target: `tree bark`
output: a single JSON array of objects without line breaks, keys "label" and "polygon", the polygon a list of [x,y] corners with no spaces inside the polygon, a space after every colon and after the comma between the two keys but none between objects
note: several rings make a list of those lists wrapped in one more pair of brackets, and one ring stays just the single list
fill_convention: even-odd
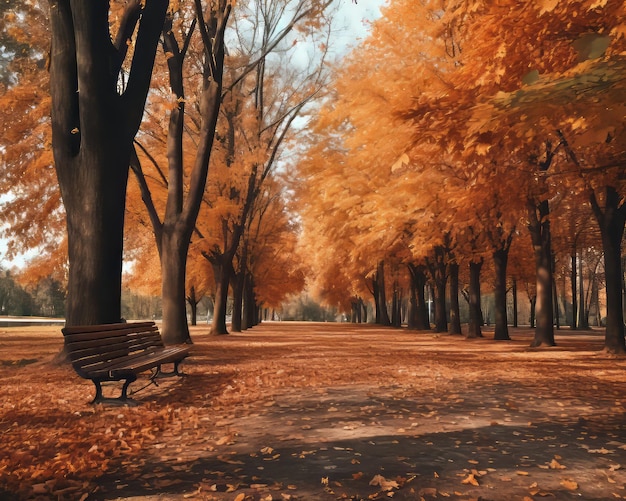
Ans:
[{"label": "tree bark", "polygon": [[409,329],[422,330],[430,330],[430,324],[428,316],[428,309],[425,298],[426,272],[425,266],[421,265],[417,265],[409,263],[408,268],[410,272],[411,282],[410,290],[411,294],[409,305],[409,312],[408,317]]},{"label": "tree bark", "polygon": [[479,262],[469,262],[470,272],[469,297],[469,324],[467,338],[476,338],[483,337],[481,330],[482,321],[481,300],[480,279],[480,275],[483,263],[482,257]]},{"label": "tree bark", "polygon": [[605,348],[608,352],[618,354],[626,353],[626,347],[624,329],[624,319],[622,305],[622,291],[621,246],[626,220],[626,204],[615,188],[611,187],[605,187],[605,208],[601,208],[593,192],[591,196],[591,202],[594,213],[600,227],[603,247],[606,284],[607,314],[605,341]]},{"label": "tree bark", "polygon": [[529,322],[532,329],[536,328],[536,320],[535,322],[536,316],[536,295],[533,295],[530,299],[530,318]]},{"label": "tree bark", "polygon": [[570,326],[573,331],[577,329],[578,304],[577,291],[578,293],[577,275],[577,260],[576,251],[577,250],[573,249],[571,257],[571,268],[570,279],[571,283],[572,305],[572,315],[571,322]]},{"label": "tree bark", "polygon": [[[109,2],[85,2],[65,0],[50,0],[50,19],[52,42],[50,57],[50,80],[53,152],[56,172],[65,209],[68,234],[69,271],[66,316],[67,325],[111,323],[121,321],[121,282],[125,197],[133,139],[139,127],[149,87],[156,50],[168,2],[164,0],[149,1],[144,6],[137,0],[130,1],[122,18],[118,35],[113,43],[108,21]],[[118,94],[118,78],[127,49],[127,40],[138,25],[134,52],[125,90]]]},{"label": "tree bark", "polygon": [[230,262],[224,263],[220,258],[214,258],[211,261],[215,279],[216,287],[213,316],[210,332],[213,335],[223,335],[228,334],[226,323],[226,319],[228,296],[228,291],[230,282],[231,270]]},{"label": "tree bark", "polygon": [[460,318],[459,297],[459,265],[453,262],[449,266],[450,280],[449,284],[450,288],[450,328],[449,333],[461,335],[462,334]]},{"label": "tree bark", "polygon": [[233,298],[233,306],[231,326],[231,332],[241,332],[243,327],[243,316],[244,296],[245,274],[245,270],[241,270],[237,273],[234,273],[232,284]]},{"label": "tree bark", "polygon": [[517,328],[518,326],[518,298],[517,283],[517,279],[513,277],[512,281],[512,285],[513,307],[513,327]]},{"label": "tree bark", "polygon": [[531,346],[536,347],[544,345],[549,346],[555,346],[553,319],[552,285],[553,277],[551,244],[548,201],[544,200],[536,204],[530,201],[529,213],[529,229],[532,241],[535,260],[537,285],[536,290],[535,316],[536,324],[535,334]]},{"label": "tree bark", "polygon": [[196,296],[195,287],[191,286],[189,294],[187,297],[187,302],[189,305],[191,310],[190,315],[191,316],[190,321],[192,326],[197,326],[197,307],[199,300]]},{"label": "tree bark", "polygon": [[434,250],[435,257],[434,262],[428,263],[428,268],[434,283],[435,322],[435,332],[447,332],[448,328],[447,320],[446,303],[447,264],[445,259],[446,249],[442,246],[436,246]]},{"label": "tree bark", "polygon": [[579,329],[589,329],[588,319],[586,311],[586,305],[584,284],[583,265],[583,254],[581,251],[579,267],[579,293],[578,326]]},{"label": "tree bark", "polygon": [[243,310],[244,328],[245,329],[251,328],[258,325],[258,306],[256,302],[256,295],[254,291],[254,279],[250,273],[246,273],[244,292],[244,306]]},{"label": "tree bark", "polygon": [[384,262],[380,261],[377,266],[377,270],[374,279],[374,296],[376,307],[376,323],[385,326],[390,326],[391,324],[387,308],[386,299],[384,266]]},{"label": "tree bark", "polygon": [[191,343],[187,320],[186,307],[185,273],[188,245],[188,238],[186,245],[178,240],[181,235],[164,231],[162,237],[161,256],[162,290],[162,316],[161,335],[165,344]]},{"label": "tree bark", "polygon": [[494,340],[510,340],[508,329],[508,318],[506,304],[506,276],[509,250],[510,246],[508,245],[492,253],[493,257],[495,272],[494,297],[495,301],[495,323]]}]

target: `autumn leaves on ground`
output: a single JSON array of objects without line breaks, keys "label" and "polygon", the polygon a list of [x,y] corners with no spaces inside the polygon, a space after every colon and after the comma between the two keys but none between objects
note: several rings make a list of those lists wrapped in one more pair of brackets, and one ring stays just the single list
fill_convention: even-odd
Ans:
[{"label": "autumn leaves on ground", "polygon": [[462,499],[506,500],[559,499],[625,499],[626,475],[625,360],[604,355],[602,333],[558,331],[556,348],[529,349],[530,330],[512,329],[512,342],[496,342],[487,338],[469,341],[461,337],[345,324],[266,323],[246,333],[219,337],[205,335],[206,327],[193,328],[194,352],[184,366],[189,377],[145,388],[133,396],[142,404],[135,408],[91,406],[92,384],[77,377],[71,367],[52,363],[63,342],[57,327],[10,328],[0,332],[0,499],[200,499],[205,500]]}]

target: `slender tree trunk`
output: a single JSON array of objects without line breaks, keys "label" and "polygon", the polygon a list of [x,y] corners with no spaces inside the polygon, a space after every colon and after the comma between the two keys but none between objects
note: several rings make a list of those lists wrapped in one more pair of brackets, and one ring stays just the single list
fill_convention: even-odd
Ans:
[{"label": "slender tree trunk", "polygon": [[238,273],[234,273],[232,286],[233,296],[233,306],[231,328],[231,332],[241,332],[243,324],[242,320],[244,299],[244,293],[245,273],[243,269]]},{"label": "slender tree trunk", "polygon": [[499,249],[493,253],[493,257],[495,272],[494,296],[495,302],[495,323],[494,340],[510,340],[508,329],[508,321],[506,303],[506,277],[509,246],[507,246],[503,249]]},{"label": "slender tree trunk", "polygon": [[401,327],[402,319],[402,292],[399,287],[397,280],[396,280],[393,287],[392,310],[392,326],[399,328]]},{"label": "slender tree trunk", "polygon": [[428,266],[434,285],[435,321],[435,332],[447,332],[448,328],[447,320],[446,301],[447,266],[445,260],[445,256],[446,252],[444,246],[436,246],[434,250],[435,256],[434,262],[429,263]]},{"label": "slender tree trunk", "polygon": [[605,206],[603,211],[593,193],[591,200],[593,209],[600,228],[604,254],[604,262],[606,281],[607,318],[605,341],[605,350],[611,353],[621,354],[626,353],[626,348],[624,328],[624,319],[622,305],[622,290],[621,279],[623,271],[621,267],[621,246],[626,220],[626,205],[623,198],[614,187],[605,187]]},{"label": "slender tree trunk", "polygon": [[459,265],[453,262],[449,264],[450,282],[449,281],[450,289],[450,328],[449,333],[461,335],[462,334],[460,318],[459,297]]},{"label": "slender tree trunk", "polygon": [[388,314],[386,300],[385,281],[384,266],[384,262],[380,261],[378,264],[376,275],[374,280],[375,286],[374,285],[376,306],[376,320],[377,324],[385,326],[390,326],[391,322]]},{"label": "slender tree trunk", "polygon": [[554,324],[556,327],[556,329],[560,329],[560,317],[559,304],[558,297],[557,282],[554,278],[554,273],[556,269],[556,258],[553,252],[551,259],[551,265],[553,274],[552,287],[552,292],[554,316]]},{"label": "slender tree trunk", "polygon": [[536,329],[536,295],[533,295],[530,299],[530,327],[534,329],[535,327]]},{"label": "slender tree trunk", "polygon": [[513,307],[513,325],[516,329],[518,326],[518,298],[517,283],[517,279],[513,277],[512,281],[512,285]]},{"label": "slender tree trunk", "polygon": [[581,329],[589,329],[588,319],[586,311],[586,304],[584,284],[583,263],[583,255],[581,251],[579,267],[579,293],[578,326]]},{"label": "slender tree trunk", "polygon": [[258,323],[255,319],[259,316],[255,316],[256,308],[256,299],[254,291],[254,283],[250,274],[246,273],[244,289],[244,308],[243,312],[244,322],[244,326],[246,329],[254,327]]},{"label": "slender tree trunk", "polygon": [[199,300],[196,296],[195,287],[191,286],[189,295],[187,297],[187,301],[190,307],[191,312],[191,317],[190,321],[192,326],[197,326],[197,307]]},{"label": "slender tree trunk", "polygon": [[577,277],[577,263],[576,250],[574,249],[571,256],[571,270],[570,279],[571,283],[572,303],[572,315],[571,322],[570,326],[572,330],[576,330],[577,326],[578,306],[578,301],[577,294],[578,290]]},{"label": "slender tree trunk", "polygon": [[221,259],[215,259],[211,261],[215,279],[216,287],[212,325],[210,330],[212,335],[219,335],[228,334],[226,323],[227,304],[228,298],[228,292],[230,281],[230,267],[223,264]]},{"label": "slender tree trunk", "polygon": [[368,321],[368,315],[367,304],[361,298],[361,303],[363,310],[363,314],[362,319],[363,317],[363,323],[367,323]]},{"label": "slender tree trunk", "polygon": [[481,295],[480,284],[480,275],[483,264],[483,260],[482,258],[477,262],[469,262],[470,272],[469,297],[469,324],[467,338],[476,338],[483,337],[481,330],[482,320],[482,316],[480,299]]},{"label": "slender tree trunk", "polygon": [[552,288],[553,275],[548,200],[543,200],[537,205],[531,202],[529,213],[529,229],[533,245],[536,269],[536,281],[537,279],[535,313],[536,323],[535,336],[530,346],[536,347],[543,345],[552,346],[556,344],[554,338]]}]

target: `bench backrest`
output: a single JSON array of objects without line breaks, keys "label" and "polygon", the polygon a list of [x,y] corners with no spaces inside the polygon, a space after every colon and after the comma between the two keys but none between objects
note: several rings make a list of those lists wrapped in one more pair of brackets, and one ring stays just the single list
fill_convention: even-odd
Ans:
[{"label": "bench backrest", "polygon": [[88,378],[90,373],[112,366],[122,358],[126,359],[155,350],[164,346],[157,327],[154,322],[137,322],[135,323],[124,323],[66,327],[62,329],[66,348],[73,366],[77,373],[83,377]]}]

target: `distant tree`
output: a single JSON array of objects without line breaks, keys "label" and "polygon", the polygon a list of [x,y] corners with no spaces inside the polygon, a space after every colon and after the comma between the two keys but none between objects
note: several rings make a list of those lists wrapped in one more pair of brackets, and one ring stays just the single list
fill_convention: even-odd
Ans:
[{"label": "distant tree", "polygon": [[32,298],[30,294],[20,286],[18,282],[14,279],[12,272],[2,270],[0,273],[0,315],[10,315],[25,316],[34,314],[34,307]]}]

